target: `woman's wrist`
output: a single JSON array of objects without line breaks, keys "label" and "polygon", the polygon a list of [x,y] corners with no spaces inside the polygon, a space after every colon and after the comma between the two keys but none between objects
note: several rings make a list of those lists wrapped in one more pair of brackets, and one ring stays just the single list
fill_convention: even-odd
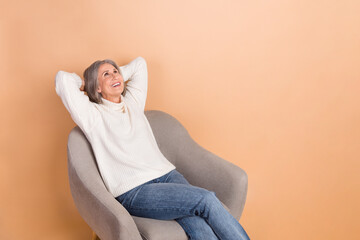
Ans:
[{"label": "woman's wrist", "polygon": [[82,84],[80,88],[80,91],[85,91],[85,82],[82,78]]}]

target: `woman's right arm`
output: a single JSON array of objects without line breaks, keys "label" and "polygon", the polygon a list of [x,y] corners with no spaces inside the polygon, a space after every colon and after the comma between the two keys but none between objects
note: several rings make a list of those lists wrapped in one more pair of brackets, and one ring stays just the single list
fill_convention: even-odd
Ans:
[{"label": "woman's right arm", "polygon": [[83,85],[83,81],[78,75],[74,73],[70,73],[63,71],[59,71],[56,76],[55,81],[55,86],[56,92],[60,97],[67,110],[68,110],[73,120],[82,130],[86,132],[90,131],[100,116],[95,106],[94,105],[95,103],[90,102],[89,98],[80,89]]}]

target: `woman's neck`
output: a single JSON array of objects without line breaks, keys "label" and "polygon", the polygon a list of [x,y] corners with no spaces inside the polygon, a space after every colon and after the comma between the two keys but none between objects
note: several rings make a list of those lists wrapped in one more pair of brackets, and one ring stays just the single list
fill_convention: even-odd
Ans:
[{"label": "woman's neck", "polygon": [[116,103],[121,103],[121,96],[103,96],[103,98],[111,102]]}]

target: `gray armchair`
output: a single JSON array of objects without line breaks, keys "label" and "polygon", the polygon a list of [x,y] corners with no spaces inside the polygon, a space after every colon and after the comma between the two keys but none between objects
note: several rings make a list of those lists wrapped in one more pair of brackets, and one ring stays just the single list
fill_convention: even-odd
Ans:
[{"label": "gray armchair", "polygon": [[[143,239],[154,240],[186,240],[187,236],[180,226],[176,221],[164,221],[130,216],[126,210],[106,189],[98,170],[91,146],[79,127],[75,127],[69,135],[68,144],[68,168],[70,187],[75,204],[80,214],[86,222],[102,240],[139,240]],[[168,160],[172,162],[191,184],[213,191],[236,219],[240,218],[245,203],[247,191],[247,175],[242,169],[204,149],[191,138],[187,131],[175,118],[164,112],[152,110],[144,112],[149,121],[160,150]]]}]

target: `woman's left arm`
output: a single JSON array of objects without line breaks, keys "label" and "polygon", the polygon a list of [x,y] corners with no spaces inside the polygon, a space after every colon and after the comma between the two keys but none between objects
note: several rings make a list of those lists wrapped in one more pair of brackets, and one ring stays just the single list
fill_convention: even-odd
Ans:
[{"label": "woman's left arm", "polygon": [[145,108],[146,99],[147,97],[148,79],[147,64],[144,58],[138,57],[132,61],[128,64],[124,66],[120,66],[120,70],[125,81],[127,81],[126,89],[127,93],[125,94],[129,94],[139,106],[143,111]]}]

